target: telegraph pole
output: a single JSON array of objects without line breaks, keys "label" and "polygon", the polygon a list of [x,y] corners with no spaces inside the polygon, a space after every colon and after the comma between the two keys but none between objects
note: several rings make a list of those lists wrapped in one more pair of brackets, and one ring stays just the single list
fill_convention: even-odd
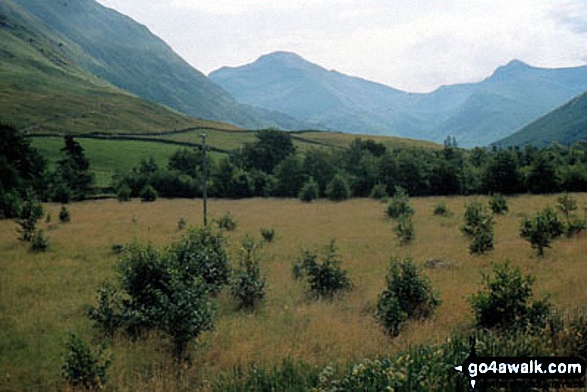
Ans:
[{"label": "telegraph pole", "polygon": [[203,162],[202,166],[203,170],[204,183],[203,184],[203,216],[204,226],[207,227],[207,187],[208,177],[207,170],[206,147],[206,137],[207,137],[206,133],[201,133],[200,136],[202,139]]}]

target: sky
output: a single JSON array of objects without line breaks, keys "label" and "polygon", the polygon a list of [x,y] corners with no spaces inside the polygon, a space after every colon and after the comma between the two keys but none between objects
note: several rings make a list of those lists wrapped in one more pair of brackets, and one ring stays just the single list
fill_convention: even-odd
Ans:
[{"label": "sky", "polygon": [[252,62],[262,55],[276,51],[291,51],[323,67],[411,92],[429,92],[442,85],[480,81],[491,75],[496,68],[514,59],[518,59],[535,66],[557,68],[587,64],[587,0],[304,0],[97,0],[102,4],[129,16],[146,26],[162,39],[195,68],[206,74],[223,66],[238,66]]}]

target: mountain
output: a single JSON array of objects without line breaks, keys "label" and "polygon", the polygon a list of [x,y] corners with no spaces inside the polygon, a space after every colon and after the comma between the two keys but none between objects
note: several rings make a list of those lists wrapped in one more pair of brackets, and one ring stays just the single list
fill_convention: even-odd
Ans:
[{"label": "mountain", "polygon": [[249,128],[258,128],[274,126],[286,129],[303,128],[310,124],[268,110],[253,108],[237,103],[232,96],[187,63],[163,41],[153,34],[144,26],[127,17],[92,0],[12,0],[19,6],[42,22],[45,28],[65,39],[76,49],[69,50],[69,58],[81,69],[133,94],[145,99],[165,105],[189,116],[227,122]]},{"label": "mountain", "polygon": [[511,135],[495,143],[495,145],[503,147],[530,145],[541,147],[548,145],[554,141],[563,144],[570,144],[580,141],[587,141],[587,93],[584,93]]},{"label": "mountain", "polygon": [[578,94],[587,90],[587,67],[559,69],[546,69],[534,67],[517,60],[499,68],[489,77],[478,83],[461,84],[442,87],[428,94],[409,93],[383,85],[322,68],[305,60],[296,54],[284,52],[276,52],[261,57],[253,63],[234,68],[224,67],[209,74],[211,79],[233,95],[238,101],[251,105],[279,111],[299,119],[321,123],[331,128],[349,132],[394,135],[442,142],[448,135],[455,136],[461,146],[486,145],[511,133],[567,101]]}]

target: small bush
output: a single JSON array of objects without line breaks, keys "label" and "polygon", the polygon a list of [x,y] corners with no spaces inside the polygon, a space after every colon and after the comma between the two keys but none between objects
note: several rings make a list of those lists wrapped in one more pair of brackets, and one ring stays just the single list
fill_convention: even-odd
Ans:
[{"label": "small bush", "polygon": [[546,299],[530,303],[534,278],[530,276],[523,276],[519,268],[510,266],[508,260],[504,263],[494,265],[493,270],[494,276],[483,274],[483,282],[485,289],[472,296],[470,300],[478,329],[479,328],[509,330],[544,327],[547,318],[550,312],[550,305]]},{"label": "small bush", "polygon": [[568,195],[568,192],[563,195],[556,200],[558,201],[557,208],[563,215],[565,220],[565,233],[567,237],[571,237],[579,233],[583,230],[587,229],[587,221],[583,219],[578,218],[574,213],[577,209],[577,204],[575,199]]},{"label": "small bush", "polygon": [[308,202],[315,200],[319,197],[319,187],[316,181],[311,177],[303,186],[300,190],[298,197],[301,201]]},{"label": "small bush", "polygon": [[489,205],[491,209],[494,214],[503,214],[507,212],[508,211],[508,207],[506,198],[501,194],[500,193],[496,193],[491,196],[489,201]]},{"label": "small bush", "polygon": [[131,189],[125,183],[118,188],[117,193],[117,198],[119,202],[127,202],[131,200]]},{"label": "small bush", "polygon": [[450,213],[448,208],[444,202],[440,202],[436,204],[435,203],[434,211],[434,215],[446,216]]},{"label": "small bush", "polygon": [[391,218],[396,219],[403,215],[409,216],[414,214],[414,210],[409,204],[409,198],[408,194],[406,190],[400,187],[396,187],[394,194],[388,206],[386,211],[387,215]]},{"label": "small bush", "polygon": [[103,359],[103,346],[95,351],[85,343],[81,338],[71,333],[65,345],[64,363],[62,367],[62,375],[73,388],[83,388],[87,390],[92,390],[103,389],[107,381],[106,372],[111,363],[111,359]]},{"label": "small bush", "polygon": [[550,247],[553,240],[561,236],[565,230],[564,225],[560,220],[555,212],[549,207],[538,213],[532,218],[524,217],[521,223],[520,236],[530,242],[532,247],[537,249],[538,254],[541,258],[544,254],[544,247]]},{"label": "small bush", "polygon": [[98,307],[89,307],[87,314],[90,320],[94,321],[94,327],[101,331],[106,337],[112,337],[115,332],[124,325],[124,311],[121,293],[109,283],[105,283],[98,289]]},{"label": "small bush", "polygon": [[410,215],[399,215],[398,222],[395,228],[395,231],[401,245],[406,245],[410,243],[413,239],[415,235],[414,226]]},{"label": "small bush", "polygon": [[45,221],[45,223],[48,223],[46,224],[50,223],[52,218],[50,213],[47,213]]},{"label": "small bush", "polygon": [[187,224],[187,222],[185,218],[181,217],[178,221],[177,226],[177,230],[180,231],[184,230]]},{"label": "small bush", "polygon": [[246,238],[242,243],[241,249],[239,253],[239,269],[235,271],[231,282],[230,293],[234,299],[238,302],[238,308],[251,309],[255,307],[265,296],[266,278],[262,277],[260,273],[258,252],[259,252],[260,245],[250,238]]},{"label": "small bush", "polygon": [[479,223],[472,230],[472,241],[469,248],[471,254],[483,254],[494,249],[494,239],[493,226],[494,222],[492,216],[488,215],[484,215]]},{"label": "small bush", "polygon": [[37,222],[43,215],[43,208],[39,201],[33,198],[32,195],[27,195],[21,206],[19,215],[16,221],[20,225],[19,231],[21,240],[29,242],[32,241],[35,235]]},{"label": "small bush", "polygon": [[347,181],[344,176],[340,174],[336,174],[328,185],[325,192],[328,199],[332,201],[342,201],[348,199],[350,196],[350,189]]},{"label": "small bush", "polygon": [[48,248],[48,241],[45,235],[44,234],[43,230],[36,230],[31,241],[31,248],[33,251],[42,252],[46,251]]},{"label": "small bush", "polygon": [[482,203],[478,200],[472,200],[467,202],[465,206],[465,212],[464,216],[465,224],[461,230],[466,234],[470,236],[474,236],[476,229],[487,215],[486,210]]},{"label": "small bush", "polygon": [[20,215],[22,201],[20,197],[17,193],[13,192],[5,192],[0,189],[0,219],[11,219],[19,217]]},{"label": "small bush", "polygon": [[260,230],[263,238],[266,242],[270,243],[274,240],[275,234],[275,230],[272,228],[266,229],[268,228],[263,228]]},{"label": "small bush", "polygon": [[59,219],[61,223],[66,223],[70,222],[70,218],[71,219],[69,210],[63,205],[60,211],[59,215]]},{"label": "small bush", "polygon": [[237,226],[237,222],[230,212],[228,212],[214,222],[218,223],[217,224],[219,229],[223,229],[229,231],[235,230]]},{"label": "small bush", "polygon": [[385,184],[381,183],[378,183],[372,187],[369,197],[376,200],[386,200],[389,196],[387,192]]},{"label": "small bush", "polygon": [[436,297],[428,280],[420,275],[415,265],[409,257],[404,260],[394,260],[386,277],[386,289],[380,294],[377,305],[376,313],[376,317],[383,326],[387,334],[391,336],[397,336],[403,323],[409,319],[423,319],[431,316],[440,302]]},{"label": "small bush", "polygon": [[318,256],[310,251],[304,251],[302,256],[303,268],[309,287],[310,292],[316,299],[323,298],[331,298],[337,293],[352,290],[352,282],[347,276],[347,272],[340,268],[340,257],[337,251],[336,245],[333,239],[325,250],[322,263],[317,262]]},{"label": "small bush", "polygon": [[145,202],[151,202],[155,201],[158,197],[158,194],[156,190],[150,185],[145,185],[141,190],[139,195],[140,195],[142,201]]}]

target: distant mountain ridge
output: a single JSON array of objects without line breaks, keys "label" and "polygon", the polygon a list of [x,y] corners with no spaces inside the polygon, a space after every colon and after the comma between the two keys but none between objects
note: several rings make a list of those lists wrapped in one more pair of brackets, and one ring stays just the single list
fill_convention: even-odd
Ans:
[{"label": "distant mountain ridge", "polygon": [[300,119],[321,123],[331,128],[349,132],[394,135],[442,142],[448,135],[455,136],[461,146],[485,145],[507,136],[579,94],[587,90],[587,66],[557,69],[549,69],[534,67],[518,60],[514,60],[498,69],[489,77],[478,83],[461,84],[445,86],[426,94],[405,92],[380,84],[328,70],[307,61],[294,53],[276,52],[261,57],[253,63],[238,67],[224,67],[211,73],[209,77],[235,97],[238,101],[251,105],[279,111]]},{"label": "distant mountain ridge", "polygon": [[228,122],[247,128],[279,127],[285,129],[308,128],[310,124],[279,113],[275,113],[265,109],[248,107],[236,102],[232,96],[211,81],[203,74],[192,67],[178,55],[162,40],[150,32],[147,28],[128,17],[101,5],[94,0],[13,0],[23,9],[42,21],[47,28],[56,32],[76,45],[78,49],[71,58],[80,68],[140,97],[168,106],[192,117]]}]

